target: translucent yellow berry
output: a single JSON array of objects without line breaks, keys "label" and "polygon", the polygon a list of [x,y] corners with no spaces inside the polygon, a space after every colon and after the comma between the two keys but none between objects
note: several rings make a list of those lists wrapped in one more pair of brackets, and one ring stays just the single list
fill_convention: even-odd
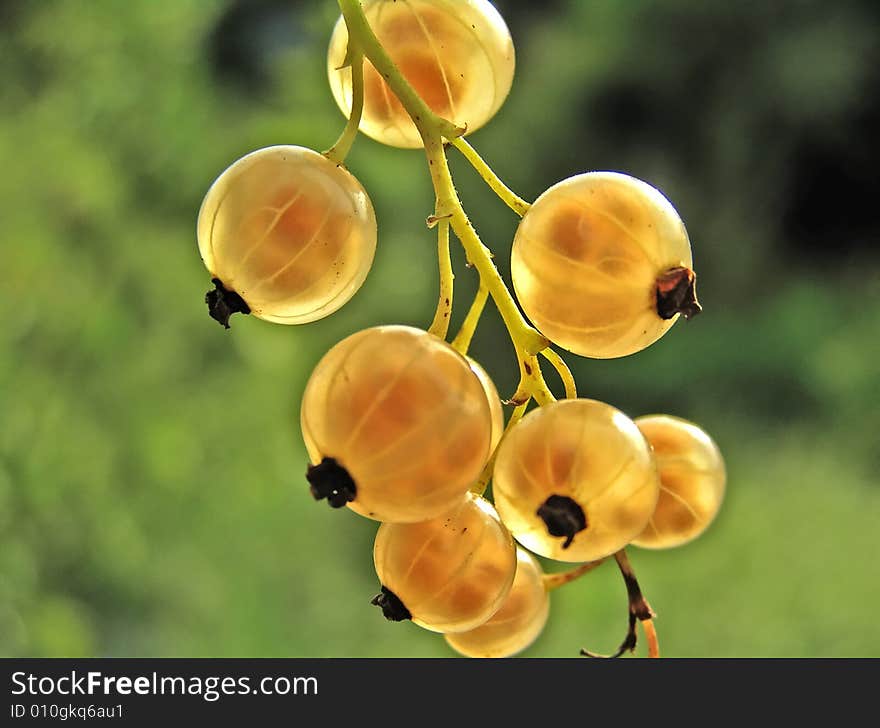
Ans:
[{"label": "translucent yellow berry", "polygon": [[504,522],[519,542],[528,549],[543,556],[563,561],[586,562],[606,557],[624,547],[644,529],[656,505],[659,492],[659,480],[649,445],[633,421],[614,407],[594,400],[577,399],[559,401],[532,411],[508,433],[499,446],[493,477],[493,492],[496,506]]},{"label": "translucent yellow berry", "polygon": [[[364,13],[372,29],[402,74],[433,112],[471,132],[481,127],[494,116],[504,101],[512,84],[515,62],[513,43],[508,28],[494,6],[485,0],[363,0]],[[382,77],[367,61],[364,70],[364,108],[359,130],[378,141],[396,147],[413,148],[422,147],[422,140],[412,120]],[[350,115],[352,100],[351,69],[344,66],[349,33],[341,16],[331,37],[328,55],[328,74],[333,95],[345,115]]]},{"label": "translucent yellow berry", "polygon": [[269,322],[299,324],[317,320],[337,310],[352,297],[365,280],[373,260],[377,236],[376,221],[371,201],[356,178],[315,151],[297,146],[274,146],[255,151],[234,162],[214,182],[203,201],[198,218],[198,242],[201,255],[217,289],[207,294],[211,315],[228,327],[228,316],[235,312],[250,313]]},{"label": "translucent yellow berry", "polygon": [[488,457],[491,431],[489,406],[482,385],[466,359],[441,339],[420,329],[404,326],[381,326],[360,331],[335,345],[319,362],[308,381],[302,401],[301,416],[302,433],[312,464],[307,475],[315,498],[326,498],[334,508],[346,505],[366,517],[389,522],[417,522],[438,516],[458,504],[478,477]]},{"label": "translucent yellow berry", "polygon": [[374,563],[383,591],[373,600],[391,620],[409,619],[427,629],[440,632],[457,632],[471,629],[485,622],[499,609],[511,588],[517,565],[516,550],[510,534],[489,501],[470,493],[467,498],[450,511],[436,518],[418,523],[398,524],[383,523],[379,528],[374,545]]},{"label": "translucent yellow berry", "polygon": [[536,559],[522,548],[517,548],[517,568],[513,584],[509,593],[500,608],[489,620],[469,631],[449,634],[445,636],[448,643],[462,655],[478,658],[499,658],[508,657],[520,652],[530,646],[543,630],[549,614],[549,596],[543,582],[543,572]]},{"label": "translucent yellow berry", "polygon": [[654,343],[674,324],[680,312],[687,318],[701,311],[695,296],[691,251],[685,227],[673,206],[657,189],[631,176],[610,172],[592,172],[568,178],[545,191],[528,210],[517,229],[512,251],[512,278],[518,299],[531,322],[552,342],[579,355],[595,358],[612,358],[630,355]]},{"label": "translucent yellow berry", "polygon": [[660,493],[656,508],[645,529],[633,542],[637,546],[659,549],[678,546],[693,540],[705,531],[718,513],[724,496],[726,479],[725,466],[720,451],[712,439],[698,426],[685,420],[665,415],[653,415],[638,418],[634,421],[652,446],[660,477]]}]

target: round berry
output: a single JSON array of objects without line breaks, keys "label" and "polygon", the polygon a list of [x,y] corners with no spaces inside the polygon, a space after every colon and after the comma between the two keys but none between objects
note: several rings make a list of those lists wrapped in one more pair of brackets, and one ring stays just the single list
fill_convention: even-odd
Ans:
[{"label": "round berry", "polygon": [[469,631],[449,634],[445,637],[450,646],[464,656],[479,658],[499,658],[508,657],[520,652],[530,646],[543,630],[549,615],[549,596],[543,582],[543,572],[536,559],[522,548],[517,548],[517,566],[514,581],[510,591],[500,608],[489,620]]},{"label": "round berry", "polygon": [[718,513],[724,496],[726,479],[725,465],[717,445],[701,428],[685,420],[665,415],[652,415],[638,418],[635,422],[652,447],[660,478],[660,493],[656,508],[646,527],[632,542],[638,546],[657,549],[675,547],[693,540],[705,531]]},{"label": "round berry", "polygon": [[376,219],[370,199],[356,178],[313,150],[297,146],[273,146],[255,151],[234,162],[213,182],[201,206],[197,224],[199,251],[216,287],[207,295],[211,315],[228,328],[228,316],[236,312],[249,313],[271,322],[298,325],[325,317],[347,302],[363,283],[374,259],[377,233]]},{"label": "round berry", "polygon": [[[503,104],[512,84],[515,62],[512,39],[502,17],[488,0],[364,0],[363,9],[372,29],[402,74],[432,111],[472,133],[489,121]],[[359,130],[378,141],[395,147],[416,148],[423,146],[420,134],[404,108],[382,77],[367,61],[364,67],[364,108]],[[344,115],[350,115],[352,102],[351,69],[343,66],[349,37],[344,19],[340,17],[332,34],[328,55],[328,75],[333,94]]]},{"label": "round berry", "polygon": [[569,398],[531,411],[507,435],[500,444],[494,469],[493,490],[496,506],[504,522],[521,544],[537,554],[562,561],[585,562],[603,558],[621,549],[644,529],[656,505],[659,492],[659,480],[649,445],[633,421],[614,407],[594,400]]},{"label": "round berry", "polygon": [[629,355],[647,347],[668,331],[680,314],[689,317],[701,311],[695,295],[691,250],[684,224],[670,202],[655,187],[633,177],[615,172],[593,172],[571,177],[547,189],[528,210],[517,229],[512,250],[511,273],[517,297],[528,317],[549,340],[574,353],[593,358],[613,358]]},{"label": "round berry", "polygon": [[301,408],[302,433],[312,464],[307,475],[315,498],[327,498],[333,507],[345,505],[366,517],[389,522],[417,522],[438,516],[461,502],[488,460],[491,431],[489,406],[482,385],[466,359],[444,341],[420,329],[404,326],[380,326],[355,333],[334,346],[318,363],[306,385]]},{"label": "round berry", "polygon": [[485,622],[499,609],[511,588],[517,566],[516,550],[511,536],[488,501],[474,494],[470,495],[450,511],[438,517],[418,523],[398,524],[383,523],[378,530],[374,547],[374,564],[383,590],[374,600],[390,620],[409,619],[427,629],[439,632],[453,632],[469,630]]}]

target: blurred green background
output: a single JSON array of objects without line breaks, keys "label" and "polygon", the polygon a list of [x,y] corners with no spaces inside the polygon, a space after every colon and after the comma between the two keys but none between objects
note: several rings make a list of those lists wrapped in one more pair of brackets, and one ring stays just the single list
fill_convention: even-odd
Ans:
[{"label": "blurred green background", "polygon": [[[380,244],[372,274],[354,300],[329,319],[297,328],[238,316],[228,332],[209,319],[202,299],[210,284],[196,249],[195,222],[200,200],[216,175],[246,151],[281,142],[326,149],[344,124],[326,85],[325,47],[338,10],[332,0],[0,0],[0,654],[8,656],[453,656],[442,638],[409,624],[387,623],[369,602],[377,587],[370,551],[376,524],[312,501],[304,480],[305,456],[298,425],[298,405],[307,376],[323,352],[348,333],[379,323],[428,324],[436,296],[435,239],[423,224],[434,203],[422,155],[359,139],[347,163],[370,192],[380,223]],[[632,562],[655,609],[663,653],[674,656],[844,656],[880,654],[876,623],[880,448],[880,270],[878,205],[880,156],[880,5],[871,0],[745,2],[674,0],[498,2],[517,44],[518,75],[506,106],[472,141],[508,184],[529,200],[563,177],[591,169],[619,169],[655,183],[674,201],[689,229],[705,312],[637,356],[598,362],[569,356],[583,395],[611,402],[632,415],[666,411],[701,423],[719,442],[729,467],[728,496],[718,520],[700,541],[670,552],[632,551]],[[616,571],[608,565],[553,596],[550,623],[527,656],[575,656],[581,646],[608,652],[620,642],[625,624],[625,596]],[[463,201],[505,274],[516,219],[457,157],[452,162]],[[491,307],[472,347],[506,395],[516,385],[512,350]],[[458,255],[456,320],[460,320],[476,283]]]}]

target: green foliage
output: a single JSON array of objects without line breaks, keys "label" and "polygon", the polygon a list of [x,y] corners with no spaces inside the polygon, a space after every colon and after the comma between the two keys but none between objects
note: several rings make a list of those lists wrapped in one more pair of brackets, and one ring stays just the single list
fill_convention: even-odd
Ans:
[{"label": "green foliage", "polygon": [[[7,2],[0,13],[0,189],[3,262],[0,283],[0,655],[82,655],[451,656],[443,640],[414,626],[386,623],[368,601],[377,587],[370,556],[375,524],[310,500],[297,408],[307,375],[323,351],[348,333],[376,323],[429,323],[436,290],[434,238],[423,225],[433,203],[422,156],[359,139],[347,163],[369,190],[379,218],[380,241],[374,270],[353,301],[326,321],[291,329],[239,317],[227,333],[208,318],[201,297],[210,284],[197,254],[194,227],[201,196],[225,165],[251,149],[280,142],[329,147],[343,123],[326,85],[324,53],[335,13],[331,0],[296,4],[281,19],[291,30],[268,58],[266,84],[235,83],[212,68],[212,37],[229,4],[219,0]],[[880,403],[875,349],[879,327],[877,225],[805,246],[787,223],[797,145],[806,140],[848,151],[838,134],[864,107],[876,65],[877,25],[871,3],[780,2],[768,5],[642,0],[638,2],[556,3],[553,11],[510,12],[520,67],[508,105],[473,141],[502,177],[528,199],[567,175],[596,167],[626,170],[664,188],[688,224],[706,313],[633,358],[603,362],[570,358],[583,395],[611,401],[634,416],[661,410],[700,422],[716,438],[729,463],[729,492],[718,521],[700,541],[675,551],[631,554],[655,610],[663,649],[669,655],[877,655],[880,645],[872,614],[879,590],[865,570],[880,512],[877,482]],[[549,628],[527,655],[575,656],[580,646],[610,650],[623,635],[625,599],[613,568],[607,567],[555,594]],[[454,159],[462,198],[505,273],[515,219]],[[511,349],[490,311],[472,349],[508,394],[516,382]],[[457,255],[459,320],[476,281]]]}]

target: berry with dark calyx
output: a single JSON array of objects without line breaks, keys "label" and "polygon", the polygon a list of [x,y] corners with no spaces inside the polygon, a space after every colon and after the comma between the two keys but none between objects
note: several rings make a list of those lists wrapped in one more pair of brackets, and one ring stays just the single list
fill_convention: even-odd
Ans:
[{"label": "berry with dark calyx", "polygon": [[375,215],[369,198],[355,176],[312,149],[281,144],[251,152],[230,165],[212,184],[200,208],[197,230],[199,251],[216,287],[206,295],[210,315],[228,329],[232,313],[250,313],[264,320],[286,324],[302,324],[325,317],[347,303],[364,281],[373,261],[377,234]]},{"label": "berry with dark calyx", "polygon": [[670,202],[656,188],[632,176],[614,172],[592,172],[573,176],[549,188],[529,207],[517,230],[512,250],[511,275],[519,302],[534,325],[552,342],[579,355],[595,358],[623,357],[644,349],[665,334],[681,314],[687,319],[701,311],[696,295],[690,243],[683,222]]},{"label": "berry with dark calyx", "polygon": [[318,363],[308,381],[301,405],[301,428],[312,465],[331,459],[343,466],[352,483],[348,507],[362,515],[385,522],[415,522],[433,518],[458,505],[479,476],[489,456],[491,433],[490,409],[484,389],[467,360],[444,341],[423,330],[405,326],[380,326],[358,332],[338,343]]},{"label": "berry with dark calyx", "polygon": [[659,491],[659,480],[650,447],[634,422],[618,409],[596,400],[566,398],[533,410],[509,431],[499,446],[493,474],[493,495],[500,515],[519,543],[541,556],[567,562],[590,562],[609,556],[625,546],[645,528],[657,502]]},{"label": "berry with dark calyx", "polygon": [[383,523],[378,530],[374,546],[374,565],[383,590],[376,602],[392,618],[407,611],[415,623],[429,630],[446,633],[470,630],[485,622],[500,608],[512,586],[517,566],[516,550],[511,536],[488,501],[474,494],[469,494],[458,506],[438,517],[417,523]]}]

